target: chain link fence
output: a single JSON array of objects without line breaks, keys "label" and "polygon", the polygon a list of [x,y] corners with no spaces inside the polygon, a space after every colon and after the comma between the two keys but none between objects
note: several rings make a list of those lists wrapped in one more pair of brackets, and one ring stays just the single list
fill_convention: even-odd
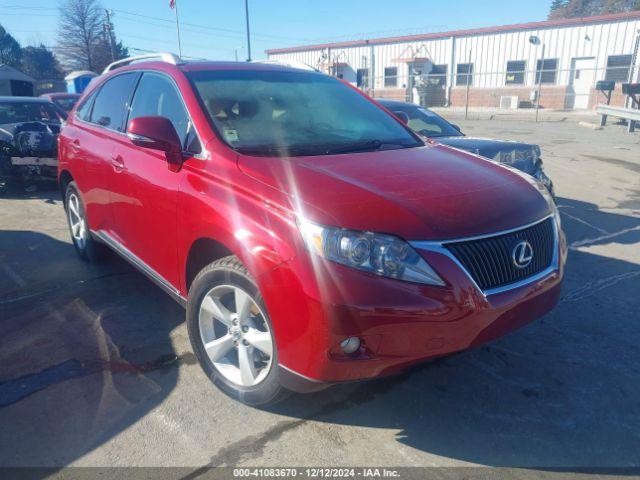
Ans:
[{"label": "chain link fence", "polygon": [[598,68],[588,65],[592,59],[575,59],[571,69],[553,68],[553,63],[545,63],[540,70],[531,70],[512,68],[503,71],[475,72],[459,65],[456,74],[444,73],[416,73],[404,76],[397,75],[397,69],[391,69],[390,74],[370,79],[357,73],[351,79],[336,68],[329,73],[349,81],[373,97],[390,99],[418,104],[426,107],[463,112],[486,112],[528,114],[536,117],[539,111],[552,112],[572,112],[583,113],[594,112],[597,105],[604,104],[639,109],[638,101],[623,92],[623,83],[640,83],[640,65]]}]

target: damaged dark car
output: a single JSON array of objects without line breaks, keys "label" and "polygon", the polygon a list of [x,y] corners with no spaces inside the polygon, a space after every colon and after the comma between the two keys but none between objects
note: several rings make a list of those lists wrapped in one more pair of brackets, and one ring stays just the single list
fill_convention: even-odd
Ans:
[{"label": "damaged dark car", "polygon": [[13,180],[27,182],[37,180],[55,180],[57,172],[57,141],[64,118],[64,114],[56,106],[46,99],[27,97],[0,97],[0,185],[5,184]]},{"label": "damaged dark car", "polygon": [[515,141],[468,137],[463,134],[458,127],[430,110],[418,105],[391,100],[377,99],[380,104],[391,111],[411,128],[422,136],[434,139],[439,143],[473,153],[512,167],[531,175],[543,184],[554,197],[554,191],[553,183],[544,171],[540,148],[538,145]]}]

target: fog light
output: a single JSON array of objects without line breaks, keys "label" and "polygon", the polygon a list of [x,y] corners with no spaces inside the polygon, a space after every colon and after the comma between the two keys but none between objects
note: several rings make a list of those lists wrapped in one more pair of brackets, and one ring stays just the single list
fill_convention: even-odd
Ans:
[{"label": "fog light", "polygon": [[349,354],[356,352],[359,348],[361,343],[359,337],[349,337],[341,342],[340,345],[341,348],[344,353]]}]

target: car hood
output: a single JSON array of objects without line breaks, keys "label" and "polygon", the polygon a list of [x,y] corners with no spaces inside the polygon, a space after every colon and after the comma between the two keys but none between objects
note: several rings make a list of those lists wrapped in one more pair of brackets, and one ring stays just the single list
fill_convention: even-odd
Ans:
[{"label": "car hood", "polygon": [[246,156],[240,155],[238,159],[239,168],[248,175],[288,195],[290,207],[309,220],[345,228],[398,235],[408,240],[441,240],[489,233],[512,228],[535,221],[550,213],[548,205],[535,183],[519,173],[476,156],[440,145],[432,144],[423,147],[349,154],[287,158]]},{"label": "car hood", "polygon": [[501,140],[460,136],[454,136],[452,137],[440,137],[433,139],[439,143],[478,154],[482,156],[511,166],[532,175],[538,168],[539,147],[536,145],[515,141]]}]

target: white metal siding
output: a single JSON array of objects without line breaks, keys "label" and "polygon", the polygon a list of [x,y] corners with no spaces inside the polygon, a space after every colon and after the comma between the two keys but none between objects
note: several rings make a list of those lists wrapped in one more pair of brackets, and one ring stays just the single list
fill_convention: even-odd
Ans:
[{"label": "white metal siding", "polygon": [[[408,79],[408,69],[406,63],[398,63],[396,59],[417,56],[430,58],[433,64],[448,65],[447,83],[451,86],[455,79],[456,65],[460,63],[468,63],[469,51],[474,68],[473,87],[495,87],[504,86],[507,60],[524,60],[528,71],[524,85],[534,85],[534,71],[541,52],[541,47],[530,44],[528,40],[531,35],[537,35],[545,45],[545,58],[550,59],[558,58],[556,85],[565,85],[569,83],[572,58],[580,57],[596,57],[597,80],[604,78],[608,55],[632,54],[635,40],[640,28],[640,19],[626,19],[613,22],[490,33],[420,41],[405,42],[348,47],[312,50],[270,55],[272,59],[297,60],[318,68],[324,62],[335,61],[348,63],[354,72],[359,68],[370,68],[372,48],[374,55],[376,89],[384,88],[384,68],[394,66],[398,68],[398,88],[406,86]],[[355,82],[355,77],[346,79]],[[455,65],[451,65],[453,57]]]}]

